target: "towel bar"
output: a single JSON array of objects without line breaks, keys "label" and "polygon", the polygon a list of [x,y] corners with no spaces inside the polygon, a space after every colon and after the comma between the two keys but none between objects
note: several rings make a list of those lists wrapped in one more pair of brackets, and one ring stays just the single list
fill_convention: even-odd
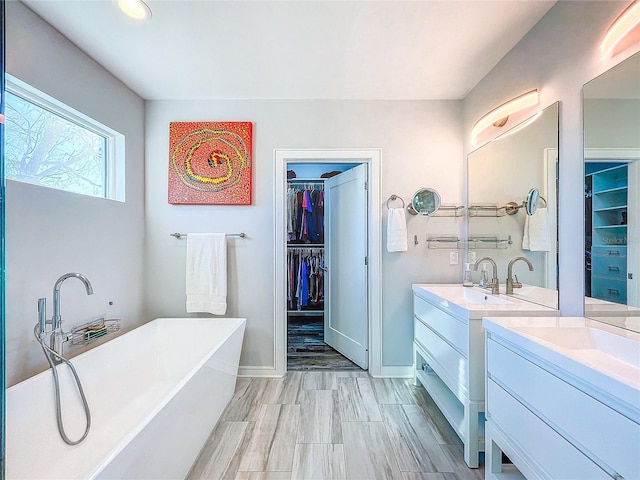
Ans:
[{"label": "towel bar", "polygon": [[[185,237],[189,234],[176,232],[171,234],[169,235],[179,239],[183,237]],[[243,232],[239,233],[229,234],[224,234],[227,236],[238,236],[242,238],[246,238],[248,236]]]}]

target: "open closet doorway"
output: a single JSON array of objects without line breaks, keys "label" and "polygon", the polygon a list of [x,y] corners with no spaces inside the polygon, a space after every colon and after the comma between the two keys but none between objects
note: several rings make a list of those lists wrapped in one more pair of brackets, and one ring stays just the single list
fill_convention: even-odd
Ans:
[{"label": "open closet doorway", "polygon": [[276,371],[282,375],[288,370],[330,370],[369,369],[373,376],[380,370],[380,283],[379,150],[315,151],[275,150],[275,157],[275,271]]}]

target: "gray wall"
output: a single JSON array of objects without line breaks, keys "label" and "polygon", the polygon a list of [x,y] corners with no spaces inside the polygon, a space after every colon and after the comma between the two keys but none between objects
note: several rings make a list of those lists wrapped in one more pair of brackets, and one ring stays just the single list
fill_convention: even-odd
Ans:
[{"label": "gray wall", "polygon": [[[246,232],[251,238],[230,241],[230,284],[227,315],[246,316],[248,320],[241,365],[247,367],[273,367],[274,321],[274,248],[273,241],[274,149],[382,148],[381,203],[395,193],[407,202],[418,188],[428,186],[438,190],[444,202],[460,204],[463,190],[461,125],[461,103],[457,101],[401,101],[251,100],[207,101],[151,101],[147,103],[146,134],[146,317],[185,316],[185,241],[171,238],[170,232]],[[168,128],[170,121],[202,121],[250,121],[254,122],[254,206],[175,206],[167,204]],[[425,236],[440,233],[458,234],[462,221],[458,219],[411,217],[408,221],[410,251],[403,253],[382,253],[383,287],[382,310],[383,366],[411,365],[412,323],[411,282],[454,282],[460,279],[460,266],[448,266],[448,251],[427,249]],[[413,234],[418,235],[420,245],[413,246]]]},{"label": "gray wall", "polygon": [[95,295],[87,297],[80,282],[73,279],[67,281],[62,288],[62,316],[67,330],[74,324],[101,313],[122,318],[124,331],[142,323],[142,268],[144,228],[143,167],[144,101],[19,2],[6,2],[6,71],[10,74],[119,132],[126,136],[126,203],[99,199],[11,181],[7,181],[6,228],[6,322],[7,384],[11,385],[47,367],[47,363],[32,333],[37,319],[37,298],[47,296],[50,317],[53,284],[61,274],[71,271],[78,271],[87,275],[93,284]]},{"label": "gray wall", "polygon": [[606,30],[629,2],[595,1],[590,2],[558,2],[470,93],[463,102],[464,110],[465,153],[471,152],[469,135],[476,120],[489,110],[515,96],[535,88],[540,90],[540,106],[545,107],[556,101],[560,101],[560,114],[559,262],[560,306],[563,315],[583,315],[584,273],[583,237],[584,227],[583,211],[584,183],[583,152],[583,126],[582,86],[586,83],[637,51],[637,43],[618,53],[612,58],[601,59],[599,45]]}]

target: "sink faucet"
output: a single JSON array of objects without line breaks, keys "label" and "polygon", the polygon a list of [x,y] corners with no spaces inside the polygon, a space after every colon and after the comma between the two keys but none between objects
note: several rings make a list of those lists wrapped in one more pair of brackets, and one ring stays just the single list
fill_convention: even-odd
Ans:
[{"label": "sink faucet", "polygon": [[477,271],[480,264],[484,261],[488,261],[492,266],[493,271],[492,274],[492,278],[491,282],[487,283],[487,287],[491,288],[491,294],[499,294],[499,282],[497,272],[497,266],[495,261],[489,257],[483,257],[475,262],[474,266],[474,270]]},{"label": "sink faucet", "polygon": [[[84,285],[88,296],[93,294],[93,289],[91,284],[87,277],[79,273],[67,273],[63,275],[55,282],[53,290],[53,316],[51,320],[53,330],[51,334],[50,344],[52,349],[56,352],[62,354],[63,333],[62,326],[62,319],[60,313],[60,289],[63,282],[69,278],[78,278]],[[41,323],[41,329],[42,327],[42,320]]]},{"label": "sink faucet", "polygon": [[528,266],[530,271],[535,270],[532,264],[527,258],[520,256],[514,258],[509,262],[508,267],[507,277],[506,284],[506,294],[513,294],[514,288],[522,288],[522,283],[518,282],[517,275],[515,278],[515,283],[512,276],[512,270],[514,263],[520,260],[525,262]]}]

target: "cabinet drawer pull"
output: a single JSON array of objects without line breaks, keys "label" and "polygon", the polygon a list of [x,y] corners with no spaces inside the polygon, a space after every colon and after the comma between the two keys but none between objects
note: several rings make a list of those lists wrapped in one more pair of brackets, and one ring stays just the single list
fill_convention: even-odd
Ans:
[{"label": "cabinet drawer pull", "polygon": [[607,253],[609,255],[620,255],[620,254],[619,250],[608,250]]},{"label": "cabinet drawer pull", "polygon": [[609,293],[609,294],[614,295],[620,295],[620,291],[617,289],[609,288],[607,289]]},{"label": "cabinet drawer pull", "polygon": [[620,270],[621,269],[617,266],[610,266],[612,265],[608,266],[608,270],[610,271],[614,271],[619,272]]}]

